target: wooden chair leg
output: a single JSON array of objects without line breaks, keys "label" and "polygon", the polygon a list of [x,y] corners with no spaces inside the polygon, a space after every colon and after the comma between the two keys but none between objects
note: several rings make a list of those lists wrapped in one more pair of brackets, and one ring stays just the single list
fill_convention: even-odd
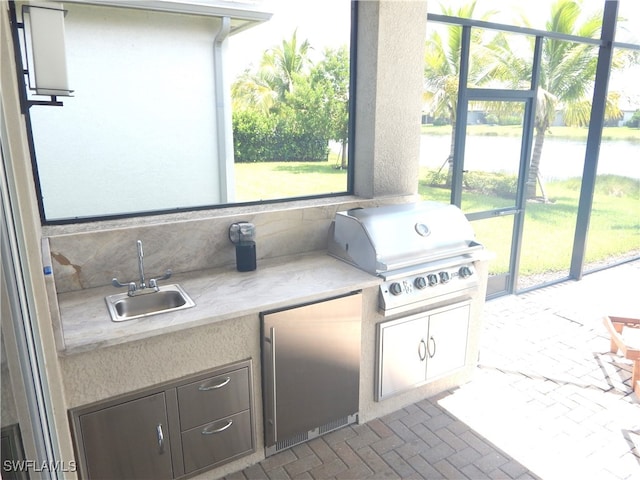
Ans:
[{"label": "wooden chair leg", "polygon": [[630,328],[640,328],[640,319],[625,318],[619,317],[611,317],[607,316],[603,318],[605,327],[611,336],[610,347],[611,353],[617,353],[619,349],[621,353],[625,358],[632,360],[633,364],[631,383],[631,387],[635,394],[640,398],[640,351],[637,347],[632,348],[626,344],[622,336],[623,328],[626,326]]},{"label": "wooden chair leg", "polygon": [[[615,354],[618,351],[619,347],[614,336],[612,334],[610,342],[610,352]],[[612,322],[611,325],[616,332],[621,335],[623,330],[624,325],[620,323],[616,323]]]}]

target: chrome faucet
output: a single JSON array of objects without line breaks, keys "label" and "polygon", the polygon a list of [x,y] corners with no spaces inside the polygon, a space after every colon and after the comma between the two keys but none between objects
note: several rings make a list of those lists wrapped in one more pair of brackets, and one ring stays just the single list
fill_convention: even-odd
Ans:
[{"label": "chrome faucet", "polygon": [[[118,288],[127,287],[128,291],[128,296],[133,296],[137,294],[158,292],[160,288],[157,281],[165,280],[171,277],[172,272],[169,268],[162,277],[153,278],[149,280],[149,284],[147,287],[144,271],[144,254],[141,240],[136,240],[137,248],[138,266],[140,278],[139,285],[134,281],[123,283],[119,282],[116,277],[112,279],[112,285]],[[145,291],[148,287],[151,291]]]},{"label": "chrome faucet", "polygon": [[144,260],[143,262],[144,255],[142,245],[142,240],[137,240],[138,263],[138,266],[140,278],[140,289],[146,288],[144,273]]}]

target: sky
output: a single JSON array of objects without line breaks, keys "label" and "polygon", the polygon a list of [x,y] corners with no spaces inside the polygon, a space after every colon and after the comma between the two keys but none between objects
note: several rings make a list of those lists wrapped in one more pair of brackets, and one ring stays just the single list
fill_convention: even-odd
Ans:
[{"label": "sky", "polygon": [[[531,8],[532,0],[477,0],[475,12],[479,14],[474,18],[480,18],[482,13],[490,10],[498,12],[489,20],[496,23],[514,24],[515,14],[520,11],[524,11],[531,24],[531,28],[546,30],[545,24],[550,16],[551,6],[556,0],[535,0],[535,8]],[[636,108],[640,103],[640,66],[610,76],[609,91],[617,91],[623,94],[620,105],[623,109]],[[618,14],[619,18],[624,18],[624,21],[619,22],[615,41],[640,44],[640,0],[620,0]],[[470,0],[428,0],[428,8],[430,13],[441,13],[440,2],[456,11],[462,5],[467,4]],[[590,14],[604,11],[604,0],[582,0],[583,11]]]},{"label": "sky", "polygon": [[[281,43],[284,38],[289,39],[296,28],[298,41],[309,40],[313,49],[312,54],[319,56],[326,47],[335,48],[349,43],[350,29],[350,0],[250,0],[248,1],[274,13],[270,20],[231,37],[229,41],[230,54],[229,69],[231,79],[234,79],[248,67],[258,65],[264,51]],[[477,0],[476,12],[480,13],[489,10],[498,11],[491,21],[498,23],[513,23],[518,10],[526,11],[526,15],[534,28],[545,29],[545,23],[549,16],[551,5],[555,0],[535,0],[535,8],[532,8],[532,0]],[[626,22],[619,27],[617,41],[640,44],[640,0],[620,0],[619,16],[626,18]],[[441,2],[455,11],[470,0],[427,0],[429,13],[441,13]],[[640,67],[636,74],[612,81],[624,83],[619,88],[636,88],[640,81]],[[584,10],[590,12],[603,11],[605,0],[582,0]]]},{"label": "sky", "polygon": [[[290,39],[297,26],[297,38],[299,42],[308,39],[316,54],[320,54],[326,47],[335,48],[349,43],[350,31],[350,0],[267,0],[262,3],[267,11],[273,12],[272,18],[268,21],[231,37],[229,43],[231,61],[229,67],[233,78],[251,64],[257,65],[265,49],[281,44],[283,39]],[[242,51],[240,55],[235,54]]]},{"label": "sky", "polygon": [[[476,0],[475,12],[497,11],[490,21],[498,23],[513,23],[514,15],[521,11],[526,12],[526,16],[532,24],[532,28],[545,29],[545,23],[550,16],[551,6],[556,0],[518,0]],[[625,18],[628,32],[619,32],[625,38],[617,38],[618,41],[631,42],[631,36],[635,36],[635,43],[640,43],[640,2],[636,0],[620,0],[618,15]],[[429,13],[441,13],[440,3],[456,11],[461,5],[468,4],[470,0],[428,0],[428,7]],[[582,0],[583,12],[603,12],[605,0]]]}]

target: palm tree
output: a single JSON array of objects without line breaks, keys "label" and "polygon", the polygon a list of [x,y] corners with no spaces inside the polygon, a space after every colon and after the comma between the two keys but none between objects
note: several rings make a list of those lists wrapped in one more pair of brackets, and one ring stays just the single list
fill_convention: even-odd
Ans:
[{"label": "palm tree", "polygon": [[[307,40],[299,42],[295,30],[289,39],[285,39],[278,45],[264,52],[258,69],[253,70],[248,69],[232,83],[233,118],[242,131],[254,130],[262,133],[273,143],[273,147],[283,159],[293,154],[301,159],[319,159],[327,156],[329,140],[339,141],[342,146],[341,168],[347,166],[346,146],[348,141],[349,69],[349,53],[346,47],[325,51],[323,59],[314,65],[309,56],[311,46]],[[295,150],[299,145],[302,150]],[[259,137],[258,132],[253,138]]]},{"label": "palm tree", "polygon": [[267,80],[273,91],[277,93],[279,99],[282,100],[286,94],[292,92],[296,81],[296,77],[304,73],[309,65],[309,56],[310,45],[307,39],[298,45],[297,34],[295,29],[290,40],[283,40],[281,45],[265,52],[262,59],[260,69],[262,74]]},{"label": "palm tree", "polygon": [[[542,199],[547,201],[540,175],[540,165],[544,141],[558,110],[562,110],[564,123],[571,126],[586,126],[589,122],[591,103],[588,96],[591,92],[597,64],[598,50],[590,45],[546,38],[543,45],[539,87],[536,100],[535,138],[527,182],[527,198],[536,198],[537,183],[540,183]],[[582,13],[581,0],[557,0],[551,7],[550,18],[546,23],[547,31],[592,38],[598,38],[602,22],[601,14],[590,14],[582,23],[578,22]],[[511,66],[507,73],[516,81],[516,75],[523,79],[530,79],[530,75],[525,75],[513,66],[522,64],[522,60],[516,60],[517,55],[510,51],[507,45],[498,55]],[[608,119],[620,117],[620,111],[617,105],[617,96],[610,93],[605,115]]]},{"label": "palm tree", "polygon": [[306,72],[310,64],[309,57],[310,43],[306,40],[299,44],[297,37],[297,31],[294,31],[290,40],[283,39],[281,44],[265,51],[262,57],[259,69],[254,74],[249,70],[245,71],[232,85],[232,96],[234,104],[234,109],[244,110],[249,109],[257,109],[266,113],[285,100],[285,96],[293,92],[297,79]]},{"label": "palm tree", "polygon": [[[429,36],[426,42],[424,76],[424,90],[423,99],[429,106],[430,114],[437,118],[446,119],[452,126],[451,140],[449,154],[443,165],[448,164],[447,186],[451,184],[456,130],[456,117],[460,61],[460,54],[462,42],[462,28],[457,26],[449,26],[446,30],[446,39],[441,35],[438,30],[434,30]],[[484,48],[474,48],[473,53],[473,61],[470,61],[470,67],[468,81],[468,85],[478,85],[487,79],[484,67],[486,63],[483,59]],[[440,5],[442,15],[464,18],[471,18],[475,10],[476,0],[461,7],[456,11],[450,7]],[[482,30],[473,28],[471,41],[472,45],[482,45]],[[495,12],[487,12],[481,17],[486,20]]]},{"label": "palm tree", "polygon": [[261,71],[252,74],[250,70],[245,70],[234,82],[231,87],[232,105],[233,111],[257,110],[263,114],[268,114],[278,101],[278,96]]}]

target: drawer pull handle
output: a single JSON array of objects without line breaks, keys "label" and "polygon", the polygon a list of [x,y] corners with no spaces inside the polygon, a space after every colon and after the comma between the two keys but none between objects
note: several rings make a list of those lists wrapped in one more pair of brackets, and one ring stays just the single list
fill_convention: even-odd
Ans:
[{"label": "drawer pull handle", "polygon": [[228,429],[233,424],[233,420],[228,420],[228,423],[222,427],[216,429],[210,430],[210,426],[206,427],[201,431],[202,435],[210,435],[220,433]]},{"label": "drawer pull handle", "polygon": [[231,377],[226,377],[224,381],[218,384],[214,385],[204,386],[206,385],[200,385],[198,389],[200,391],[208,391],[218,389],[223,387],[228,384],[231,380]]}]

